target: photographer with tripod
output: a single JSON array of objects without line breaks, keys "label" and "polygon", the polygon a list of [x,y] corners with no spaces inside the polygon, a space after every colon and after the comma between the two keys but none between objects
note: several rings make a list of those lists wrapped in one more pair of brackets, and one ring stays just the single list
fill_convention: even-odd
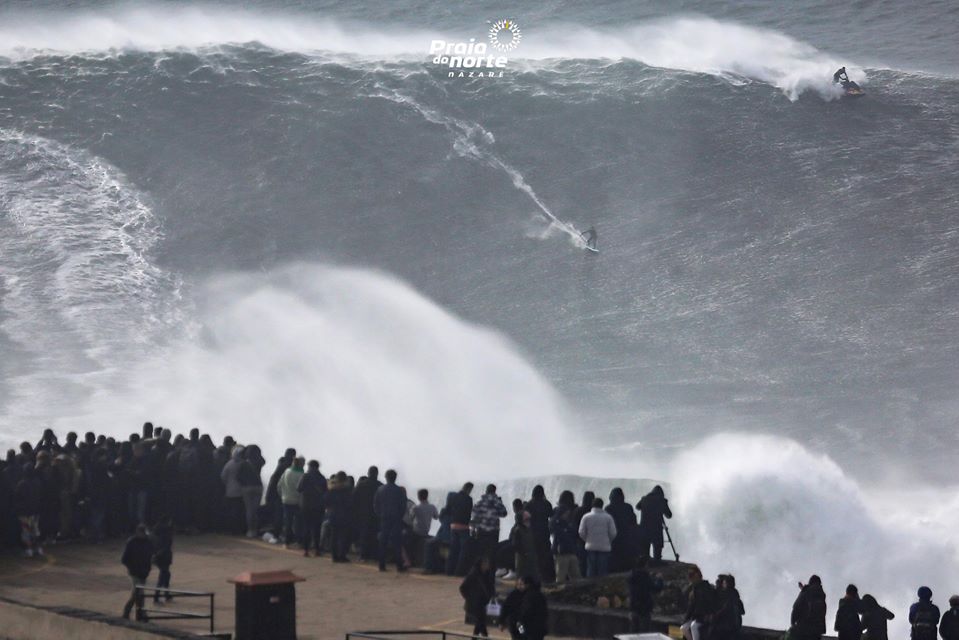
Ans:
[{"label": "photographer with tripod", "polygon": [[[635,508],[641,513],[641,519],[639,525],[640,555],[648,555],[651,544],[653,551],[651,557],[656,561],[661,561],[664,542],[663,532],[666,527],[665,518],[672,518],[672,514],[661,486],[656,485],[651,492],[642,498]],[[673,547],[673,549],[677,561],[680,560]]]}]

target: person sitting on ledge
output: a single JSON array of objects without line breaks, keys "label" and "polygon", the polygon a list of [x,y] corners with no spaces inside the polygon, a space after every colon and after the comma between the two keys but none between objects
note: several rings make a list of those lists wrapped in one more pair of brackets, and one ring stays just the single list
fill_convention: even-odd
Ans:
[{"label": "person sitting on ledge", "polygon": [[688,575],[690,583],[687,593],[687,608],[684,623],[680,626],[685,640],[701,640],[708,637],[707,630],[707,625],[714,615],[716,607],[716,597],[715,590],[711,584],[703,578],[701,570],[694,566],[689,570]]}]

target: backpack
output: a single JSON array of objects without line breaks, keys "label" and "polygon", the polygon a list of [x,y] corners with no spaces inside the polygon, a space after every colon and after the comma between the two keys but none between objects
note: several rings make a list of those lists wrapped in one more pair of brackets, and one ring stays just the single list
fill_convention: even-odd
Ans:
[{"label": "backpack", "polygon": [[248,461],[243,461],[240,466],[237,475],[239,483],[242,487],[248,487],[261,486],[261,481],[256,472],[252,464]]},{"label": "backpack", "polygon": [[939,622],[936,610],[930,605],[926,603],[919,603],[914,618],[911,636],[912,640],[936,640],[938,622]]}]

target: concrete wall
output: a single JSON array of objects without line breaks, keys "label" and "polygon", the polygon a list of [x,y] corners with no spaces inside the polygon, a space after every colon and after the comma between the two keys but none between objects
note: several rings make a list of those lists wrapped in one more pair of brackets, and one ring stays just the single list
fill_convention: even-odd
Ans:
[{"label": "concrete wall", "polygon": [[[617,634],[631,633],[630,619],[628,611],[623,609],[608,609],[553,603],[549,604],[549,625],[550,635],[581,638],[600,639],[611,639]],[[645,631],[656,631],[674,638],[681,637],[678,627],[682,621],[681,617],[672,618],[654,619]],[[781,640],[785,632],[781,631],[751,627],[743,627],[740,634],[740,640]],[[822,640],[835,640],[828,636],[824,636]]]},{"label": "concrete wall", "polygon": [[199,638],[193,635],[169,630],[154,629],[149,625],[130,622],[96,613],[66,608],[36,607],[6,599],[0,597],[0,636],[8,640],[62,640],[66,638],[73,640],[163,640],[172,638],[185,640]]}]

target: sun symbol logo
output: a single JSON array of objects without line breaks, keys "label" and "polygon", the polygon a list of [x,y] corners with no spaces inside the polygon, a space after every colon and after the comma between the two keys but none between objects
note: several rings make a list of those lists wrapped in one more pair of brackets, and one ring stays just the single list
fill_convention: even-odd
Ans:
[{"label": "sun symbol logo", "polygon": [[514,21],[506,19],[493,22],[489,30],[489,39],[491,44],[494,49],[504,52],[512,51],[519,45],[522,35],[520,28]]}]

